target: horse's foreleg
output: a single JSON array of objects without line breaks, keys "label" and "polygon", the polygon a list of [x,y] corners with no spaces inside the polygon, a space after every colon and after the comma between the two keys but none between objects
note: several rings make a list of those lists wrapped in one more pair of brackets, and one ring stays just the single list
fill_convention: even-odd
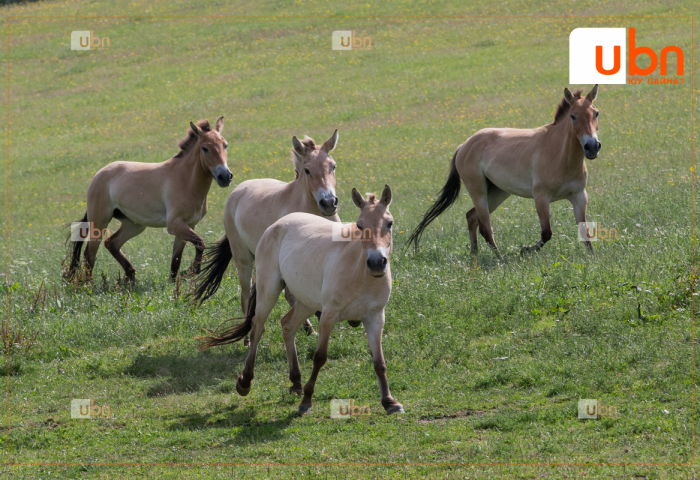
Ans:
[{"label": "horse's foreleg", "polygon": [[533,246],[526,246],[521,249],[521,254],[534,251],[539,251],[545,243],[551,239],[552,235],[550,220],[550,211],[549,207],[550,203],[550,197],[543,195],[535,195],[535,204],[537,213],[540,221],[541,231],[541,238]]},{"label": "horse's foreleg", "polygon": [[283,337],[285,344],[287,357],[289,365],[289,378],[292,383],[290,389],[290,393],[302,394],[303,390],[301,382],[301,375],[295,343],[295,337],[298,330],[302,323],[314,311],[305,306],[296,302],[290,311],[283,317],[281,321],[283,332]]},{"label": "horse's foreleg", "polygon": [[[575,218],[577,226],[581,223],[586,223],[587,199],[587,194],[585,190],[570,197],[569,200],[573,206]],[[592,242],[587,240],[583,242],[591,253],[593,252]]]},{"label": "horse's foreleg", "polygon": [[168,233],[187,242],[192,243],[196,250],[195,258],[191,265],[186,273],[188,274],[198,274],[200,271],[201,261],[205,245],[203,238],[196,233],[194,231],[191,227],[184,222],[181,218],[178,218],[168,223],[167,229]]},{"label": "horse's foreleg", "polygon": [[313,366],[312,373],[308,381],[305,385],[303,389],[304,396],[298,408],[300,413],[304,413],[310,411],[312,407],[312,399],[318,374],[320,370],[327,360],[327,351],[330,334],[335,323],[336,315],[324,309],[319,324],[319,336],[318,345],[313,357]]},{"label": "horse's foreleg", "polygon": [[179,237],[175,237],[173,248],[173,252],[171,262],[171,280],[175,280],[177,276],[180,266],[184,249],[187,241]]},{"label": "horse's foreleg", "polygon": [[379,385],[382,405],[388,414],[404,412],[403,406],[392,397],[389,389],[385,362],[382,349],[382,342],[381,338],[384,324],[384,312],[382,311],[380,315],[365,321],[364,324],[375,371]]},{"label": "horse's foreleg", "polygon": [[[296,299],[292,293],[290,292],[288,288],[285,288],[284,293],[285,299],[288,303],[291,308],[296,304]],[[307,336],[311,335],[316,333],[311,323],[307,317],[303,325],[304,330]],[[320,319],[320,315],[316,316]]]}]

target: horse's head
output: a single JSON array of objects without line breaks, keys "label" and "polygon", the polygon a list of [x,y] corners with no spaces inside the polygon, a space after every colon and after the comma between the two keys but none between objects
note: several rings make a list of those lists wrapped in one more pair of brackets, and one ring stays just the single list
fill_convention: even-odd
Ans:
[{"label": "horse's head", "polygon": [[564,98],[570,104],[569,113],[570,120],[576,136],[583,148],[586,158],[595,160],[602,146],[597,137],[599,111],[593,104],[597,96],[598,90],[598,85],[596,84],[586,97],[582,99],[580,91],[575,94],[571,93],[567,87],[564,91]]},{"label": "horse's head", "polygon": [[[352,199],[356,206],[361,209],[360,215],[356,222],[356,226],[361,232],[362,244],[367,256],[367,266],[372,276],[381,277],[385,275],[387,269],[389,257],[392,249],[392,235],[393,217],[389,211],[392,195],[390,187],[386,184],[379,200],[372,193],[366,200],[354,187],[352,191]],[[364,234],[368,231],[369,235]]]},{"label": "horse's head", "polygon": [[336,147],[339,135],[336,129],[332,136],[320,146],[316,145],[311,137],[305,137],[301,142],[294,136],[292,140],[293,145],[292,156],[296,175],[304,188],[315,200],[323,216],[332,216],[336,214],[338,205],[338,198],[335,194],[336,180],[335,173],[336,163],[330,155],[331,151]]},{"label": "horse's head", "polygon": [[199,161],[205,171],[209,171],[220,187],[226,187],[230,185],[233,176],[227,165],[227,142],[221,134],[223,127],[223,115],[217,121],[213,130],[207,120],[200,121],[196,125],[190,122],[190,131],[196,140],[194,155]]}]

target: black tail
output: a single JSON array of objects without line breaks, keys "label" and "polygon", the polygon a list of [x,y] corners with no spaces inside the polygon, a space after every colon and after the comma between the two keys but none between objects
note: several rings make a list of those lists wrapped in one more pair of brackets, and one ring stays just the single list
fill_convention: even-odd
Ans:
[{"label": "black tail", "polygon": [[[84,242],[82,241],[72,241],[72,233],[71,224],[68,224],[69,230],[66,240],[66,245],[69,245],[68,257],[70,261],[68,268],[67,275],[70,278],[75,277],[80,267],[80,257]],[[87,211],[79,222],[87,222],[88,220]]]},{"label": "black tail", "polygon": [[201,303],[216,293],[219,288],[226,270],[232,258],[232,254],[228,238],[225,236],[211,246],[205,249],[206,260],[197,279],[194,301]]},{"label": "black tail", "polygon": [[452,156],[450,172],[446,183],[440,192],[438,200],[430,207],[417,227],[411,234],[405,246],[407,246],[413,242],[417,251],[420,239],[426,227],[442,213],[450,207],[458,198],[461,187],[461,180],[455,164],[457,152]]},{"label": "black tail", "polygon": [[[237,342],[248,335],[252,328],[254,315],[255,317],[257,291],[256,284],[253,284],[250,294],[247,313],[243,323],[230,327],[217,334],[220,327],[212,333],[203,337],[195,337],[202,342],[199,347],[204,350],[214,346],[224,345]],[[230,320],[241,319],[239,318],[230,319]]]}]

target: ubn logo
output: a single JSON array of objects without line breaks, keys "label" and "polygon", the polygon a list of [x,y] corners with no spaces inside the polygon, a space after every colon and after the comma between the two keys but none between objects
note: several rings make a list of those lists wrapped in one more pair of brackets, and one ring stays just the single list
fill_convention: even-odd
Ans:
[{"label": "ubn logo", "polygon": [[95,227],[92,222],[73,222],[71,225],[71,241],[76,242],[99,241],[106,240],[111,234],[110,230],[107,228],[101,230]]},{"label": "ubn logo", "polygon": [[101,407],[94,404],[94,399],[73,399],[71,402],[71,418],[86,419],[94,417],[102,416],[106,418],[111,418],[111,410],[108,405],[104,405]]},{"label": "ubn logo", "polygon": [[[570,53],[569,58],[570,84],[579,84],[595,83],[602,84],[627,84],[627,67],[628,63],[630,75],[644,76],[652,74],[660,63],[660,75],[667,75],[667,62],[669,53],[675,53],[677,61],[677,75],[684,76],[684,57],[682,49],[676,46],[667,46],[663,48],[658,56],[650,47],[636,45],[636,28],[629,28],[629,53],[627,63],[625,63],[627,46],[627,28],[577,28],[572,31],[569,38]],[[648,67],[642,68],[638,66],[637,60],[640,55],[647,55],[651,61]],[[674,79],[675,81],[650,81],[647,83],[684,83]],[[641,83],[641,79],[630,79],[630,83]]]},{"label": "ubn logo", "polygon": [[71,50],[107,49],[111,47],[111,40],[107,37],[103,37],[101,38],[94,35],[94,32],[90,31],[71,31]]},{"label": "ubn logo", "polygon": [[606,406],[601,403],[600,399],[580,399],[578,403],[578,419],[597,419],[602,416],[607,416],[618,417],[618,411],[617,406]]},{"label": "ubn logo", "polygon": [[354,223],[344,224],[334,223],[332,227],[332,241],[343,241],[347,242],[352,241],[366,241],[371,240],[372,235],[369,227],[362,230]]},{"label": "ubn logo", "polygon": [[578,225],[578,237],[579,241],[591,241],[606,240],[611,241],[613,232],[614,232],[616,241],[618,238],[618,233],[617,228],[602,228],[599,222],[580,222]]},{"label": "ubn logo", "polygon": [[340,419],[347,419],[353,416],[366,415],[370,415],[370,409],[369,405],[361,406],[354,405],[354,400],[334,399],[330,403],[330,410],[331,418]]},{"label": "ubn logo", "polygon": [[356,37],[354,31],[334,31],[332,34],[332,50],[372,49],[372,41],[371,37]]}]

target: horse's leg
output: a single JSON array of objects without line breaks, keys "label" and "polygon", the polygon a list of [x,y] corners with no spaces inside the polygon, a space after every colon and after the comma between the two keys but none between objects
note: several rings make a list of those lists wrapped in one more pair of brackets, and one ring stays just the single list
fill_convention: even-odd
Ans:
[{"label": "horse's leg", "polygon": [[292,385],[290,388],[290,393],[302,394],[303,392],[301,381],[301,376],[295,342],[295,337],[298,330],[302,323],[313,313],[313,309],[310,309],[304,305],[296,302],[288,313],[281,320],[286,351],[290,371],[289,375]]},{"label": "horse's leg", "polygon": [[320,370],[327,360],[327,351],[330,334],[335,323],[336,319],[336,314],[331,313],[328,309],[324,309],[319,322],[319,330],[318,345],[313,357],[313,366],[312,373],[308,381],[303,388],[304,396],[298,408],[300,413],[304,413],[310,411],[312,407],[312,399],[318,374]]},{"label": "horse's leg", "polygon": [[[284,292],[285,299],[292,308],[296,304],[296,299],[293,294],[289,290],[286,286]],[[311,323],[307,317],[303,325],[304,330],[307,336],[311,335],[316,333]],[[316,316],[320,319],[319,315]]]},{"label": "horse's leg", "polygon": [[171,280],[175,281],[179,270],[186,242],[183,238],[175,237],[173,248],[173,252],[171,262]]},{"label": "horse's leg", "polygon": [[[97,198],[91,204],[88,198],[87,218],[91,230],[90,234],[91,238],[93,229],[100,232],[104,232],[113,216],[112,210]],[[88,241],[84,254],[86,269],[86,278],[91,280],[98,250],[101,243],[106,240],[100,237],[96,240],[92,240]]]},{"label": "horse's leg", "polygon": [[[471,249],[471,253],[476,254],[478,251],[478,247],[477,230],[481,231],[485,239],[489,241],[480,228],[480,224],[478,216],[476,212],[476,208],[473,208],[466,213],[469,230]],[[510,195],[508,192],[497,187],[492,183],[489,182],[487,196],[489,213],[491,213],[497,209]],[[493,238],[493,233],[491,228],[491,238]]]},{"label": "horse's leg", "polygon": [[[247,314],[249,298],[252,285],[252,280],[255,258],[243,241],[237,231],[235,228],[226,228],[226,233],[232,253],[238,276],[241,293],[241,307],[244,315]],[[249,345],[249,336],[246,336],[243,342],[245,346]]]},{"label": "horse's leg", "polygon": [[490,220],[490,214],[487,194],[479,197],[472,196],[474,206],[479,222],[479,232],[493,250],[498,254],[498,249],[495,243],[494,238],[493,231]]},{"label": "horse's leg", "polygon": [[531,246],[524,246],[521,250],[521,254],[534,251],[539,251],[545,243],[551,239],[552,235],[550,220],[550,211],[549,207],[550,203],[550,196],[543,194],[535,194],[534,199],[537,213],[540,221],[541,231],[541,239]]},{"label": "horse's leg", "polygon": [[201,252],[205,249],[205,244],[201,236],[200,236],[188,225],[180,218],[168,219],[167,229],[168,233],[187,242],[191,242],[197,251],[197,254],[191,268],[196,267],[198,272],[198,265],[196,266],[195,263],[201,264]]},{"label": "horse's leg", "polygon": [[265,324],[269,315],[276,303],[283,286],[278,274],[266,275],[256,284],[256,307],[250,337],[249,351],[242,374],[238,377],[236,388],[237,392],[243,396],[247,395],[250,390],[254,374],[255,363],[258,345],[265,330]]},{"label": "horse's leg", "polygon": [[364,321],[364,325],[375,371],[379,385],[382,405],[388,414],[404,412],[403,406],[392,397],[389,389],[385,362],[382,349],[382,342],[381,338],[384,324],[384,310],[381,313]]},{"label": "horse's leg", "polygon": [[201,246],[195,243],[193,243],[195,247],[195,257],[188,269],[182,274],[188,276],[195,276],[199,274],[201,269],[202,258],[204,250],[204,243],[202,239]]},{"label": "horse's leg", "polygon": [[478,217],[476,213],[476,209],[472,208],[466,213],[466,217],[468,225],[469,233],[471,248],[471,253],[474,254],[478,253],[478,240],[477,233],[479,226],[479,222]]},{"label": "horse's leg", "polygon": [[119,263],[124,270],[126,282],[133,282],[135,278],[135,270],[133,266],[121,251],[121,248],[125,242],[143,232],[146,227],[134,223],[126,217],[121,219],[122,224],[118,231],[105,240],[105,247]]},{"label": "horse's leg", "polygon": [[[577,227],[579,223],[586,222],[587,198],[587,194],[584,189],[583,191],[569,197],[569,200],[572,204],[574,211]],[[585,245],[591,253],[593,252],[592,241],[585,241],[584,243]]]}]

